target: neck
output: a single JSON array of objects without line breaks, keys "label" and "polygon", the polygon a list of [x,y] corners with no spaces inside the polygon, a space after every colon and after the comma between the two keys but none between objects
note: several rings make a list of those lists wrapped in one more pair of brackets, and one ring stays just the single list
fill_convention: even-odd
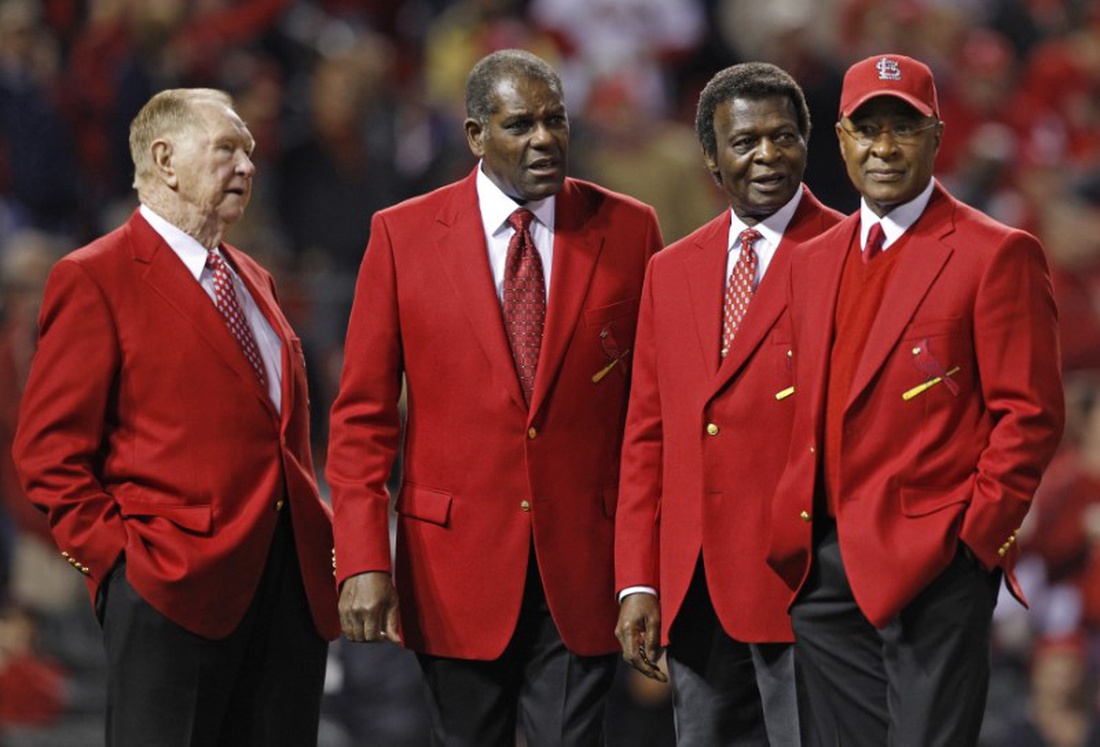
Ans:
[{"label": "neck", "polygon": [[196,240],[207,249],[211,249],[220,244],[224,236],[226,226],[215,218],[210,216],[200,214],[186,206],[170,200],[157,199],[155,195],[142,195],[142,202],[167,221]]}]

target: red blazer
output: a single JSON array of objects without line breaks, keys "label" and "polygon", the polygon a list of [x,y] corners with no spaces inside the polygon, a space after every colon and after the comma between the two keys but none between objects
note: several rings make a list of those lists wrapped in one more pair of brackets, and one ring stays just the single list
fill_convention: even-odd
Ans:
[{"label": "red blazer", "polygon": [[[391,570],[386,481],[401,449],[403,480],[397,503],[396,579],[405,641],[413,650],[450,657],[491,660],[501,654],[515,630],[530,551],[536,551],[548,605],[566,646],[579,655],[607,654],[618,649],[613,633],[617,617],[613,572],[613,535],[620,448],[637,311],[647,260],[662,244],[656,216],[648,205],[569,178],[557,198],[552,277],[545,330],[530,409],[526,406],[504,332],[500,304],[493,286],[473,173],[467,179],[375,214],[359,278],[348,333],[341,389],[333,408],[327,476],[333,492],[338,582],[361,572]],[[398,404],[403,376],[407,390],[407,418],[402,445]],[[621,355],[621,360],[598,382],[592,377]]]},{"label": "red blazer", "polygon": [[[1024,600],[1012,571],[1019,553],[1015,538],[1040,479],[1060,440],[1064,418],[1055,308],[1045,254],[1035,237],[998,223],[958,201],[938,185],[898,259],[855,375],[841,424],[846,443],[841,447],[838,528],[841,552],[856,601],[871,623],[881,628],[892,619],[951,562],[961,539],[987,568],[1000,567],[1013,594]],[[799,250],[792,263],[790,290],[797,407],[789,463],[776,496],[768,560],[797,594],[810,566],[812,517],[824,428],[825,396],[836,303],[845,254],[860,224],[858,212]],[[959,371],[950,377],[958,389],[939,383],[906,400],[901,395],[930,380],[935,367]]]},{"label": "red blazer", "polygon": [[634,372],[623,452],[619,505],[616,520],[616,588],[643,585],[659,589],[662,611],[662,634],[665,644],[702,550],[711,601],[727,634],[745,642],[792,641],[787,605],[790,591],[764,562],[773,491],[786,461],[794,399],[775,396],[792,385],[786,286],[792,249],[837,223],[843,216],[820,203],[805,186],[802,199],[760,284],[726,359],[718,357],[730,221],[729,210],[654,257],[650,264],[640,312]]},{"label": "red blazer", "polygon": [[184,628],[208,638],[224,637],[236,628],[252,598],[264,566],[279,510],[290,510],[303,578],[316,628],[328,640],[340,633],[331,565],[331,513],[319,497],[310,454],[305,367],[301,345],[278,308],[272,278],[253,260],[230,246],[224,250],[283,344],[282,416],[278,414],[210,298],[156,232],[136,211],[125,225],[59,261],[49,277],[41,310],[39,346],[22,402],[19,427],[13,452],[27,496],[48,514],[54,539],[72,565],[86,574],[92,597],[116,560],[125,554],[128,581],[147,602]]}]

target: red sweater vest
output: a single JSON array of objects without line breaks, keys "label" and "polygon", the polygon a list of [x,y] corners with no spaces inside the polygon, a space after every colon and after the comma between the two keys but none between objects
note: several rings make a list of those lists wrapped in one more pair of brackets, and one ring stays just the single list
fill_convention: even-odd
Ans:
[{"label": "red sweater vest", "polygon": [[886,289],[900,253],[907,241],[908,234],[904,234],[895,244],[867,264],[862,263],[858,230],[848,248],[836,305],[834,338],[831,352],[826,397],[825,432],[823,461],[824,469],[825,507],[829,516],[835,518],[841,494],[840,456],[843,446],[843,416],[855,373]]}]

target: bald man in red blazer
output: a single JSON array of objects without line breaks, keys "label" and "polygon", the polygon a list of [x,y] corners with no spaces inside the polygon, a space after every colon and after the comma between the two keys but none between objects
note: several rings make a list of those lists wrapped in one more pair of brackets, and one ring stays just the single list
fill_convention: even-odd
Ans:
[{"label": "bald man in red blazer", "polygon": [[[546,63],[527,53],[504,51],[486,57],[473,70],[468,88],[467,139],[481,163],[466,179],[375,214],[350,320],[340,392],[333,408],[327,476],[334,496],[337,574],[344,631],[352,640],[373,641],[400,636],[418,655],[432,691],[437,742],[451,744],[502,744],[514,739],[518,708],[529,740],[539,743],[590,744],[601,740],[603,701],[614,667],[616,603],[613,575],[613,540],[621,442],[638,305],[647,260],[662,244],[654,211],[638,201],[563,175],[569,134],[559,77]],[[546,315],[533,389],[527,403],[509,345],[491,262],[490,245],[502,247],[514,232],[504,219],[521,205],[535,212],[534,241],[548,251]],[[400,451],[402,482],[397,498],[396,568],[391,565],[388,481]],[[398,405],[405,382],[407,416],[403,428]]]},{"label": "bald man in red blazer", "polygon": [[[223,229],[242,213],[250,191],[252,138],[223,94],[197,88],[159,93],[134,121],[145,135],[135,148],[141,206],[123,226],[62,259],[50,274],[41,308],[39,344],[22,403],[14,456],[27,496],[48,515],[51,532],[64,557],[84,576],[105,630],[109,669],[108,745],[216,743],[219,739],[242,745],[315,744],[327,640],[339,635],[331,561],[331,512],[320,498],[311,460],[306,375],[300,341],[278,307],[273,280],[252,258],[220,240]],[[220,253],[252,301],[243,311],[256,333],[267,376],[263,384],[205,288],[175,249],[185,244],[202,269],[208,245]],[[237,697],[250,701],[247,710],[227,712]],[[181,107],[191,118],[174,119]]]},{"label": "bald man in red blazer", "polygon": [[792,612],[798,670],[806,697],[802,724],[817,744],[974,745],[978,739],[989,676],[991,618],[1002,576],[1015,597],[1023,599],[1013,571],[1020,550],[1016,538],[1043,472],[1058,445],[1064,421],[1056,313],[1046,258],[1036,237],[1001,224],[953,198],[931,175],[942,131],[932,73],[920,61],[890,53],[863,60],[848,69],[837,128],[849,176],[863,196],[862,209],[800,249],[792,261],[790,289],[796,409],[789,462],[776,494],[768,560],[794,592]]}]

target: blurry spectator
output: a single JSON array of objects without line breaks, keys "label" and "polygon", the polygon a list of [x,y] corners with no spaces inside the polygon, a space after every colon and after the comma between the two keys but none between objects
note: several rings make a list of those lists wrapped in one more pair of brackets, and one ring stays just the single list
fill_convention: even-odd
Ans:
[{"label": "blurry spectator", "polygon": [[37,232],[23,231],[0,245],[0,518],[6,530],[0,532],[0,564],[4,577],[0,600],[7,599],[9,591],[23,603],[33,603],[43,599],[54,599],[60,588],[51,582],[59,578],[69,593],[58,594],[70,603],[79,586],[68,565],[56,552],[45,517],[26,500],[15,472],[11,451],[20,399],[36,344],[38,308],[48,271],[60,254],[58,239]]},{"label": "blurry spectator", "polygon": [[1080,174],[1082,169],[1095,168],[1100,162],[1100,4],[1092,3],[1098,7],[1086,21],[1069,33],[1043,42],[1032,51],[1023,70],[1016,107],[1027,115],[1032,137],[1043,137],[1049,149],[1047,156],[1055,158],[1073,173]]},{"label": "blurry spectator", "polygon": [[654,207],[659,217],[662,234],[667,243],[681,238],[711,218],[722,206],[720,196],[710,184],[710,178],[701,162],[697,140],[691,127],[676,121],[655,116],[640,100],[631,70],[622,70],[596,81],[591,88],[583,119],[586,127],[577,143],[577,153],[572,159],[577,175],[630,195]]},{"label": "blurry spectator", "polygon": [[57,101],[59,65],[58,48],[41,21],[38,5],[28,0],[8,0],[0,5],[0,203],[6,202],[15,215],[17,225],[53,230],[70,228],[77,217],[77,186],[79,181],[71,134],[61,115]]},{"label": "blurry spectator", "polygon": [[1003,742],[1003,747],[1100,747],[1100,727],[1093,698],[1093,688],[1087,665],[1085,639],[1075,635],[1038,641],[1031,656],[1029,701]]},{"label": "blurry spectator", "polygon": [[272,29],[291,0],[161,0],[152,4],[138,0],[100,0],[88,4],[87,29],[75,40],[67,65],[66,108],[77,137],[81,162],[90,180],[91,197],[99,207],[117,199],[130,200],[132,173],[127,142],[129,124],[143,104],[157,91],[181,85],[227,87],[218,79],[223,61],[234,51],[254,43]]},{"label": "blurry spectator", "polygon": [[690,52],[702,38],[704,14],[701,0],[531,0],[529,11],[531,20],[555,35],[563,51],[563,59],[559,66],[565,90],[570,92],[570,106],[588,99],[591,84],[614,71],[630,69],[634,100],[651,116],[666,116],[673,98],[671,83],[666,76],[669,63]]},{"label": "blurry spectator", "polygon": [[15,726],[42,726],[61,720],[65,707],[65,674],[59,665],[39,655],[36,650],[37,626],[31,614],[23,608],[10,606],[0,611],[0,728],[6,729]]},{"label": "blurry spectator", "polygon": [[387,84],[393,58],[389,43],[375,35],[362,35],[351,49],[331,57],[321,57],[309,81],[309,129],[299,141],[288,144],[278,163],[275,202],[307,299],[306,318],[299,322],[311,368],[310,386],[312,391],[311,431],[316,439],[327,433],[327,414],[338,384],[344,330],[350,311],[356,273],[367,243],[372,214],[410,194],[394,160],[398,142],[397,105]]},{"label": "blurry spectator", "polygon": [[[808,0],[787,0],[765,3],[745,3],[734,0],[720,2],[718,19],[726,42],[740,59],[757,59],[773,63],[789,72],[803,90],[813,123],[830,123],[836,121],[843,71],[834,56],[826,53],[824,43],[830,30],[822,17],[819,4]],[[834,127],[821,126],[814,129],[808,155],[804,180],[822,201],[841,212],[850,213],[859,207],[859,197],[847,177],[839,152],[839,144]]]},{"label": "blurry spectator", "polygon": [[1065,171],[1052,165],[1045,168],[1035,167],[1026,172],[1031,178],[1025,188],[1031,196],[1031,203],[1039,209],[1037,228],[1052,260],[1052,276],[1058,305],[1063,364],[1066,371],[1100,371],[1100,195],[1089,197],[1081,190],[1075,190],[1067,183]]}]

